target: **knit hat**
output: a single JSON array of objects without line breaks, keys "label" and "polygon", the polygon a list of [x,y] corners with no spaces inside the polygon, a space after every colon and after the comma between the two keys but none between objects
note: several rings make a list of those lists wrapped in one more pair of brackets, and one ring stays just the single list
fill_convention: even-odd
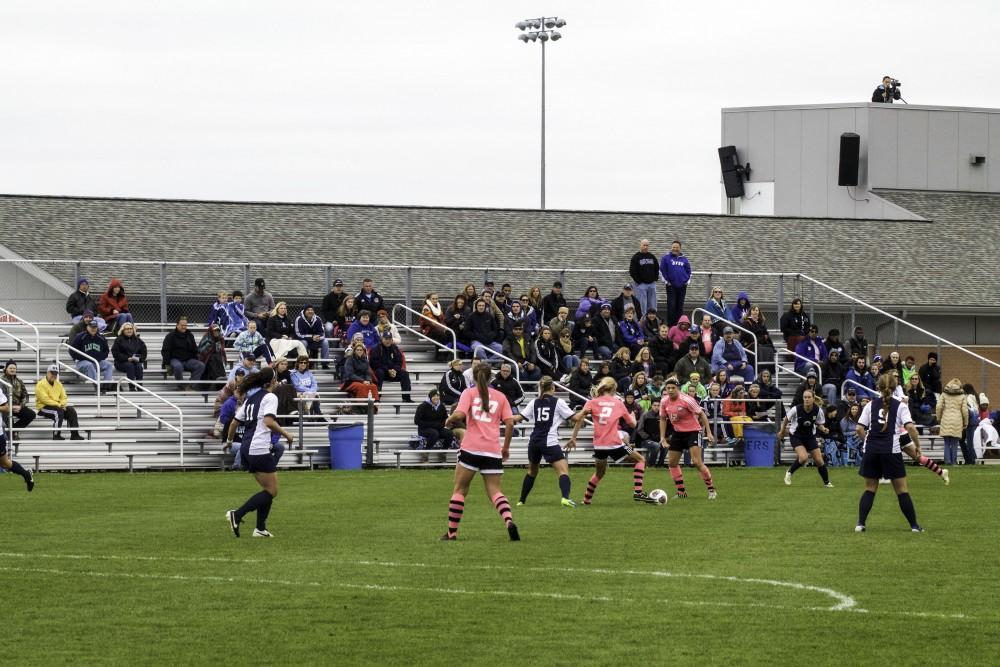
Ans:
[{"label": "knit hat", "polygon": [[308,310],[313,308],[312,304],[308,303],[304,305],[302,309],[303,311]]},{"label": "knit hat", "polygon": [[344,286],[344,283],[342,279],[336,279],[333,284],[333,286],[337,286],[342,287]]},{"label": "knit hat", "polygon": [[78,280],[77,285],[78,289],[80,287],[79,286],[83,284],[88,284],[89,286],[89,280],[83,277],[82,277]]},{"label": "knit hat", "polygon": [[382,339],[392,339],[393,337],[391,331],[387,330],[382,333]]},{"label": "knit hat", "polygon": [[980,393],[979,396],[979,404],[982,405],[988,405],[989,401],[988,396],[984,393]]},{"label": "knit hat", "polygon": [[7,367],[13,366],[16,368],[17,365],[16,362],[12,359],[9,360],[8,359],[4,365],[4,369],[9,368]]}]

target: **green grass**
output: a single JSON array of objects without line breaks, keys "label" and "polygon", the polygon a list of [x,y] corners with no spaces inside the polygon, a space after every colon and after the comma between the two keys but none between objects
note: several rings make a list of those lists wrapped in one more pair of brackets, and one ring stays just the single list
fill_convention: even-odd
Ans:
[{"label": "green grass", "polygon": [[[1000,590],[995,571],[1000,532],[994,506],[1000,484],[1000,468],[953,469],[950,488],[923,468],[909,468],[911,489],[925,534],[911,534],[888,487],[881,487],[866,535],[852,532],[862,483],[853,470],[834,470],[835,489],[823,489],[813,468],[798,472],[793,487],[782,486],[780,470],[715,470],[720,498],[710,503],[694,470],[685,470],[692,497],[663,507],[637,506],[630,498],[631,472],[618,467],[605,478],[590,508],[560,509],[554,473],[543,469],[527,507],[514,508],[524,541],[512,544],[476,479],[457,543],[440,543],[451,486],[450,470],[280,473],[281,490],[269,521],[275,540],[250,539],[252,516],[239,540],[230,535],[223,513],[256,490],[250,475],[233,473],[39,475],[37,488],[29,496],[14,475],[0,475],[4,523],[1,540],[4,663],[313,664],[590,664],[994,664],[1000,636]],[[745,580],[794,582],[850,596],[864,613],[829,610],[839,601],[823,592]],[[523,471],[508,470],[504,489],[515,503]],[[646,488],[673,488],[664,469],[649,472]],[[580,499],[590,469],[573,469],[574,496]]]}]

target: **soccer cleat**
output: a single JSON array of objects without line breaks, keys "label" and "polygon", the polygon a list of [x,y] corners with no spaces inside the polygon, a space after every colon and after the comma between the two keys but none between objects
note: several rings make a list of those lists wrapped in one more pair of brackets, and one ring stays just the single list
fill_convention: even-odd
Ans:
[{"label": "soccer cleat", "polygon": [[911,526],[911,532],[916,533],[921,533],[925,532],[923,528],[918,525],[914,525],[916,526]]},{"label": "soccer cleat", "polygon": [[834,488],[834,485],[830,482],[826,482],[824,485],[825,488]]},{"label": "soccer cleat", "polygon": [[791,485],[792,483],[792,476],[791,472],[787,471],[786,472],[784,476],[784,484],[787,485]]},{"label": "soccer cleat", "polygon": [[447,532],[441,536],[440,541],[456,541],[457,537],[456,535],[453,535]]},{"label": "soccer cleat", "polygon": [[709,491],[708,492],[708,500],[715,500],[717,497],[717,493],[715,490],[711,490]]},{"label": "soccer cleat", "polygon": [[517,527],[513,521],[507,523],[507,528],[510,539],[510,541],[520,541],[520,536]]},{"label": "soccer cleat", "polygon": [[941,476],[946,486],[950,484],[950,479],[949,470],[947,469],[942,469],[941,472]]},{"label": "soccer cleat", "polygon": [[32,471],[27,471],[27,477],[25,480],[27,492],[31,492],[36,484],[34,480]]},{"label": "soccer cleat", "polygon": [[858,533],[862,533],[866,531],[866,526],[863,524],[857,524],[855,528],[855,532]]},{"label": "soccer cleat", "polygon": [[566,498],[562,498],[561,501],[561,505],[565,507],[575,508],[577,506],[575,502],[573,500]]},{"label": "soccer cleat", "polygon": [[226,512],[226,518],[230,525],[232,531],[234,535],[238,538],[240,537],[240,533],[239,522],[236,517],[236,510],[230,510]]},{"label": "soccer cleat", "polygon": [[520,507],[525,505],[523,504],[525,504],[523,500],[519,500],[516,504],[516,506]]},{"label": "soccer cleat", "polygon": [[268,530],[261,530],[255,528],[252,534],[252,537],[259,537],[270,538],[274,536]]},{"label": "soccer cleat", "polygon": [[687,498],[688,496],[687,492],[683,492],[677,492],[673,497],[674,499],[678,499]]},{"label": "soccer cleat", "polygon": [[637,502],[650,502],[649,498],[645,492],[641,491],[633,494],[633,500]]}]

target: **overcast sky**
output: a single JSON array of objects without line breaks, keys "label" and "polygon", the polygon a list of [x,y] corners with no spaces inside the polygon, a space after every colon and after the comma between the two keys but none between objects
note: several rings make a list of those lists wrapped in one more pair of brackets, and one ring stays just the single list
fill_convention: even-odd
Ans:
[{"label": "overcast sky", "polygon": [[564,39],[547,47],[548,208],[720,212],[717,159],[722,106],[866,101],[884,72],[902,79],[904,96],[912,103],[1000,107],[995,39],[1000,3],[989,1],[696,2],[559,0],[487,2],[483,0],[319,2],[3,0],[0,18],[0,193],[476,206],[537,207],[539,199],[540,45],[517,42],[516,21],[541,15],[565,17]]}]

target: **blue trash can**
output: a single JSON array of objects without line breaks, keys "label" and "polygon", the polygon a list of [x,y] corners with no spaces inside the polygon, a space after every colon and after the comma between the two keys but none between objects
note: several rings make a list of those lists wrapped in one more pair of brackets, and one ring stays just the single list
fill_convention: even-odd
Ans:
[{"label": "blue trash can", "polygon": [[746,424],[743,429],[745,445],[745,462],[748,467],[774,467],[774,452],[776,441],[776,434],[773,429],[773,425],[764,428],[754,425]]},{"label": "blue trash can", "polygon": [[332,470],[358,470],[362,468],[362,445],[364,437],[364,426],[361,422],[352,424],[333,424],[329,428],[330,466]]}]

